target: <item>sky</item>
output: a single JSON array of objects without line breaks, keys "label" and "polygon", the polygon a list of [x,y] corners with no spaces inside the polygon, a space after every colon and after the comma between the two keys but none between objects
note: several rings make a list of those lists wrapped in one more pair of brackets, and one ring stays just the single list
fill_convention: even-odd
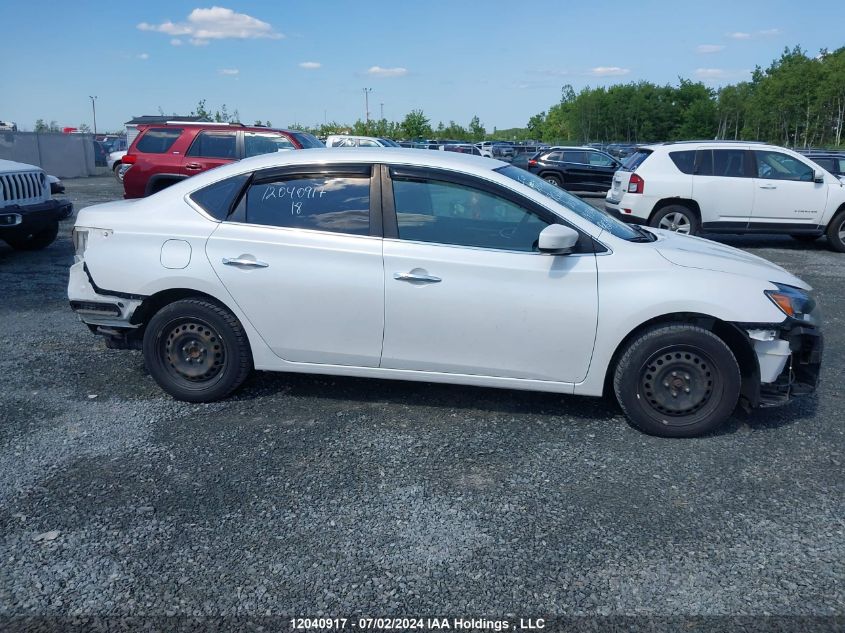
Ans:
[{"label": "sky", "polygon": [[645,80],[661,84],[677,82],[679,76],[702,81],[713,87],[746,79],[757,64],[766,67],[788,46],[800,45],[811,54],[845,45],[841,3],[828,0],[812,3],[775,0],[686,1],[532,0],[525,2],[490,0],[374,0],[342,2],[333,0],[220,1],[68,2],[55,0],[38,11],[24,1],[0,0],[4,36],[0,40],[4,79],[0,85],[0,118],[30,131],[38,118],[64,126],[93,125],[91,96],[96,96],[97,131],[118,131],[133,116],[148,114],[189,114],[203,98],[212,112],[225,104],[230,112],[237,109],[243,123],[270,120],[276,127],[297,124],[313,126],[328,120],[349,123],[365,118],[364,88],[368,88],[370,118],[402,119],[411,109],[422,109],[433,125],[452,120],[465,126],[477,114],[488,130],[525,126],[529,117],[558,102],[563,84],[581,87]]}]

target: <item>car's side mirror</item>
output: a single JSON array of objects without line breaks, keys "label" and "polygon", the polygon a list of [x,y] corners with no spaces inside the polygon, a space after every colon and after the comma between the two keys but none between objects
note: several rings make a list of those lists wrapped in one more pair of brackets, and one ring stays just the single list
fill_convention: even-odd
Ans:
[{"label": "car's side mirror", "polygon": [[579,238],[579,233],[570,227],[558,224],[552,224],[543,229],[539,235],[538,246],[540,253],[551,255],[565,255],[571,253]]},{"label": "car's side mirror", "polygon": [[823,172],[819,170],[815,170],[814,173],[813,183],[823,183],[824,181],[824,174]]}]

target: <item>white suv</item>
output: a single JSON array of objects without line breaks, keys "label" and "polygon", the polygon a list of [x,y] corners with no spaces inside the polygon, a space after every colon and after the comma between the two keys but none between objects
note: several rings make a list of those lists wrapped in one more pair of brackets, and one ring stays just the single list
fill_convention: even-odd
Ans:
[{"label": "white suv", "polygon": [[687,234],[696,234],[702,231],[728,233],[786,233],[800,240],[812,241],[825,234],[833,250],[845,252],[845,183],[798,153],[781,147],[751,142],[700,141],[671,143],[639,147],[615,174],[606,198],[606,209],[624,219]]}]

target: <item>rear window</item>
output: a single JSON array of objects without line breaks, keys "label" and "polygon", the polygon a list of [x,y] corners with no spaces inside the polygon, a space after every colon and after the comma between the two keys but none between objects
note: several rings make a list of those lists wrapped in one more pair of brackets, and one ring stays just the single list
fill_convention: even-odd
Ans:
[{"label": "rear window", "polygon": [[696,154],[695,150],[688,150],[684,151],[670,152],[669,155],[676,167],[684,174],[693,174],[695,166],[695,156]]},{"label": "rear window", "polygon": [[183,129],[179,128],[148,128],[138,140],[134,151],[145,153],[164,153],[170,150],[175,141],[181,136]]},{"label": "rear window", "polygon": [[644,149],[639,149],[627,157],[623,163],[620,169],[624,171],[634,171],[652,154],[652,150]]},{"label": "rear window", "polygon": [[322,148],[326,146],[316,137],[309,133],[298,131],[293,131],[289,133],[299,142],[303,149],[316,148]]}]

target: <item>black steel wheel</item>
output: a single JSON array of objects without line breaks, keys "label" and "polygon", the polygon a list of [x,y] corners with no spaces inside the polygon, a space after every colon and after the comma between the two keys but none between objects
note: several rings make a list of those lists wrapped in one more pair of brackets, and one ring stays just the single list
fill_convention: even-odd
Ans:
[{"label": "black steel wheel", "polygon": [[738,364],[730,348],[718,336],[700,326],[668,324],[651,328],[630,342],[620,358],[614,373],[614,389],[619,402],[632,424],[647,433],[667,437],[690,437],[705,434],[719,427],[730,417],[738,402],[741,380]]},{"label": "black steel wheel", "polygon": [[151,375],[162,388],[177,399],[195,402],[208,402],[226,397],[244,381],[253,365],[247,339],[240,322],[228,310],[203,299],[197,298],[177,301],[164,307],[152,317],[146,328],[143,343],[144,358]]}]

